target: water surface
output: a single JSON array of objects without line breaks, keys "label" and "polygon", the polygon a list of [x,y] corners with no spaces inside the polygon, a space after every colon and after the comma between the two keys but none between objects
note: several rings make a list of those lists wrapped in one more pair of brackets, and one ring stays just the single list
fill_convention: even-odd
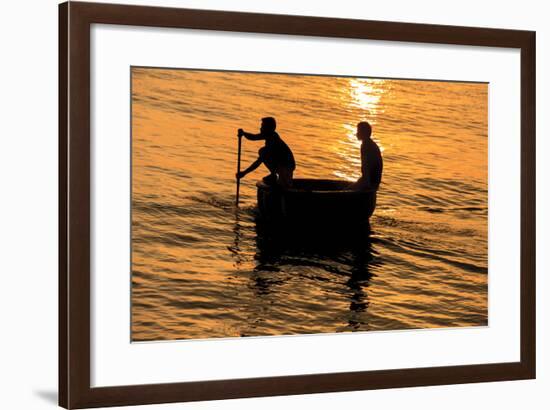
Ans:
[{"label": "water surface", "polygon": [[[470,326],[487,325],[487,84],[157,69],[132,68],[132,340],[140,341]],[[239,126],[250,132],[258,130],[260,117],[273,116],[278,119],[278,132],[294,151],[297,164],[296,177],[356,180],[360,173],[360,146],[354,135],[356,122],[367,119],[373,126],[373,137],[383,150],[384,172],[370,237],[345,238],[296,235],[291,239],[257,221],[255,181],[268,172],[262,167],[242,181],[240,209],[234,209],[237,132]],[[243,140],[243,166],[253,161],[262,143]]]}]

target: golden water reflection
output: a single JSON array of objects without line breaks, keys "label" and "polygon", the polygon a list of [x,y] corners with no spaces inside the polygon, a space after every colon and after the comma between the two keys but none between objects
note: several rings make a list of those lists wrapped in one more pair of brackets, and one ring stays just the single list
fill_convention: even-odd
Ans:
[{"label": "golden water reflection", "polygon": [[383,113],[383,109],[379,102],[384,94],[389,91],[389,86],[386,80],[379,79],[349,78],[350,95],[352,100],[351,104],[364,111],[364,117],[362,120],[368,120],[374,124],[376,124],[376,119],[379,114]]},{"label": "golden water reflection", "polygon": [[[132,69],[132,340],[156,340],[466,326],[487,324],[487,85],[401,80],[136,68]],[[241,181],[241,201],[237,217],[234,209],[237,128],[256,132],[261,117],[276,116],[280,134],[293,150],[297,162],[296,177],[357,179],[361,173],[360,144],[355,135],[357,122],[367,119],[373,126],[373,137],[384,152],[384,173],[372,225],[374,233],[366,243],[343,244],[341,238],[318,239],[319,244],[296,240],[291,244],[264,231],[255,218],[256,200],[255,182],[268,172],[262,168]],[[256,159],[261,142],[243,141],[242,165]]]}]

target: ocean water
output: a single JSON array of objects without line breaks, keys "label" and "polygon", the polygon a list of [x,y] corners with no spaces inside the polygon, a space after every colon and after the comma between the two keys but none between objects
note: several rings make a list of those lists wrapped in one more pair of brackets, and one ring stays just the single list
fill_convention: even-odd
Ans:
[{"label": "ocean water", "polygon": [[[487,127],[488,84],[467,83],[141,68],[132,68],[132,338],[137,341],[325,333],[487,325]],[[360,145],[355,136],[356,122],[368,120],[384,157],[384,172],[369,236],[361,239],[309,236],[307,231],[291,238],[267,227],[257,218],[255,182],[269,172],[262,167],[242,180],[240,207],[234,207],[238,127],[256,133],[264,116],[276,116],[279,133],[294,152],[297,164],[295,177],[356,180],[360,173]],[[262,143],[243,140],[242,168],[253,162]]]}]

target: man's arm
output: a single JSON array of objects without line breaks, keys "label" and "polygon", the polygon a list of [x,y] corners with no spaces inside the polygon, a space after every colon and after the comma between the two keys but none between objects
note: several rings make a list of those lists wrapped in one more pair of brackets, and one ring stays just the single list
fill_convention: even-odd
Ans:
[{"label": "man's arm", "polygon": [[372,186],[377,189],[381,182],[382,174],[383,161],[382,160],[381,152],[377,144],[373,142],[366,151],[366,160],[367,170],[369,177],[369,181]]},{"label": "man's arm", "polygon": [[253,171],[259,167],[262,163],[263,162],[261,158],[259,158],[254,162],[247,168],[243,171],[237,173],[236,176],[239,179],[243,178],[245,176],[249,173]]},{"label": "man's arm", "polygon": [[246,132],[242,129],[239,129],[238,134],[239,136],[243,136],[249,140],[265,140],[265,136],[264,136],[261,134],[254,134]]}]

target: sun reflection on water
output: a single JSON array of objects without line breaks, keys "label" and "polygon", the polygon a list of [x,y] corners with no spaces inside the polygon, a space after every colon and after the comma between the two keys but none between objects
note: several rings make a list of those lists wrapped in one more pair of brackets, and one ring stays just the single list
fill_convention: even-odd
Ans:
[{"label": "sun reflection on water", "polygon": [[353,78],[349,80],[349,90],[351,98],[351,104],[356,107],[366,111],[364,115],[375,118],[381,111],[380,100],[387,89],[386,85],[386,80],[372,79]]}]

